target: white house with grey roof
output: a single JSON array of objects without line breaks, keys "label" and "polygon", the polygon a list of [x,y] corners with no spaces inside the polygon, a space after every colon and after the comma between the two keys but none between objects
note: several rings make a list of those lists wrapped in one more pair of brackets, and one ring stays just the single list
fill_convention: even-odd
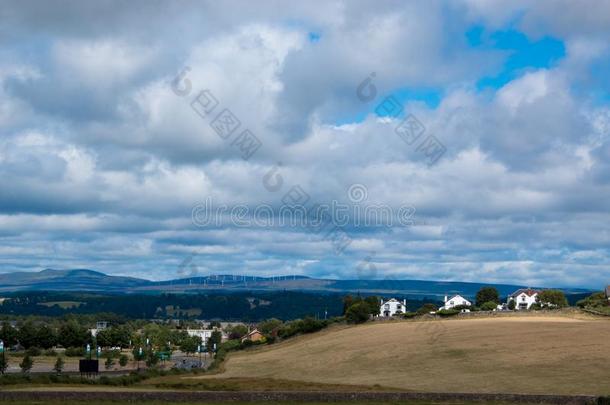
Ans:
[{"label": "white house with grey roof", "polygon": [[386,301],[381,300],[379,316],[384,317],[388,317],[392,316],[396,314],[401,314],[406,312],[406,299],[401,302],[393,298]]}]

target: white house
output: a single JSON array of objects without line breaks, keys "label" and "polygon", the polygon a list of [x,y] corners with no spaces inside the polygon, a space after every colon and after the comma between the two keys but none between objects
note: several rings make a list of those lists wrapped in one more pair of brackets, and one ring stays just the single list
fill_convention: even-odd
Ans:
[{"label": "white house", "polygon": [[458,294],[457,294],[448,299],[447,295],[444,298],[444,304],[439,310],[447,309],[451,309],[457,306],[472,306],[471,302],[465,298]]},{"label": "white house", "polygon": [[406,299],[401,302],[393,298],[384,302],[383,299],[381,300],[380,311],[379,316],[385,317],[389,317],[397,314],[401,314],[406,312]]},{"label": "white house", "polygon": [[507,306],[511,301],[515,300],[515,309],[518,310],[529,309],[532,305],[536,303],[539,291],[529,288],[525,289],[520,289],[516,291],[508,297]]},{"label": "white house", "polygon": [[228,338],[227,334],[223,331],[217,328],[213,328],[215,329],[187,329],[187,334],[190,336],[195,336],[200,338],[202,342],[207,342],[207,341],[211,336],[213,331],[220,331],[222,335],[222,341],[224,341],[228,339]]},{"label": "white house", "polygon": [[94,328],[90,329],[90,334],[91,332],[92,337],[96,337],[99,332],[108,328],[108,322],[104,321],[98,321],[96,324],[96,328]]}]

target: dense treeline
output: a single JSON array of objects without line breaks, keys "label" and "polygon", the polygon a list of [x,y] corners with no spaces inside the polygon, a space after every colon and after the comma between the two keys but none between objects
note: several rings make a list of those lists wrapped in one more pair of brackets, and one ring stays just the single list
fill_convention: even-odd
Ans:
[{"label": "dense treeline", "polygon": [[[16,293],[7,297],[0,306],[0,319],[6,315],[19,316],[32,315],[52,317],[58,317],[70,314],[83,315],[105,313],[109,315],[102,319],[121,324],[121,319],[220,319],[230,321],[238,321],[254,322],[271,318],[277,318],[286,320],[302,318],[309,316],[316,318],[332,317],[341,315],[343,307],[342,294],[321,294],[290,291],[279,292],[254,292],[232,293],[137,295],[106,295],[98,294],[42,292]],[[417,308],[422,305],[422,301],[409,300],[408,305]]]},{"label": "dense treeline", "polygon": [[0,305],[0,315],[34,315],[54,317],[70,314],[84,314],[111,313],[130,319],[213,319],[255,321],[274,317],[284,319],[294,319],[308,316],[323,317],[326,312],[329,316],[341,314],[341,296],[332,294],[317,294],[285,291],[287,292],[215,294],[172,294],[150,295],[112,295],[68,293],[49,293],[43,292],[17,293],[10,296]]}]

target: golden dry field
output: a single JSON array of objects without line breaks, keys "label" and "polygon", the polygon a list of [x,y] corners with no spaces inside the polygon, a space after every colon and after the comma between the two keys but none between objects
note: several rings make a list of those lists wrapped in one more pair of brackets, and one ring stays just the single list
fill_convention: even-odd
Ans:
[{"label": "golden dry field", "polygon": [[212,376],[188,377],[192,379],[207,378],[267,378],[333,384],[377,385],[415,391],[436,392],[468,392],[610,395],[610,320],[556,316],[541,317],[507,317],[434,321],[419,321],[381,322],[349,327],[338,327],[318,333],[301,337],[279,344],[230,355],[222,373]]}]

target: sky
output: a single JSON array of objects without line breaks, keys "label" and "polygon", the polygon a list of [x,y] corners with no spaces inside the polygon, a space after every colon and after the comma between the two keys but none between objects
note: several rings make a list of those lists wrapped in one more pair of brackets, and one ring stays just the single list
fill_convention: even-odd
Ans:
[{"label": "sky", "polygon": [[[610,282],[610,1],[550,1],[295,1],[21,1],[3,1],[0,7],[0,272],[80,268],[158,280],[208,274],[287,275],[348,279],[368,278],[466,281],[544,286],[600,288]],[[279,221],[281,211],[296,214],[294,205],[312,211],[314,207],[342,205],[343,210],[314,226]],[[387,222],[367,222],[365,212],[389,213]]]}]

